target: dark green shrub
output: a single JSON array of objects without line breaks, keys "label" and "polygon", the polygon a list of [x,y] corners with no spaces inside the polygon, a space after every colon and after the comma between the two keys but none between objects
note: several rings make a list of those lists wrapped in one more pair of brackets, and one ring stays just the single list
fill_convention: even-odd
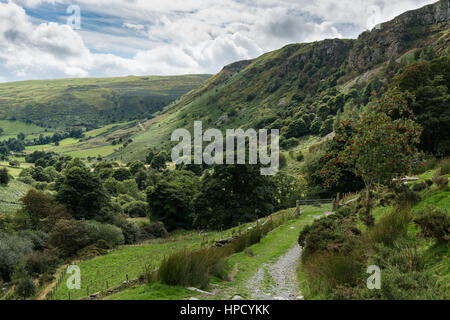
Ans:
[{"label": "dark green shrub", "polygon": [[154,222],[154,223],[142,225],[139,231],[139,235],[138,237],[140,241],[144,240],[156,238],[164,238],[168,236],[168,233],[163,224],[158,222]]},{"label": "dark green shrub", "polygon": [[356,228],[355,217],[350,208],[343,208],[335,214],[315,221],[311,224],[307,226],[300,232],[298,240],[299,245],[303,247],[303,258],[306,259],[311,254],[317,252],[324,252],[328,251],[339,252],[344,252],[350,250],[352,242],[362,233]]},{"label": "dark green shrub", "polygon": [[48,238],[48,234],[40,230],[24,230],[19,233],[19,236],[26,239],[30,240],[33,244],[33,249],[35,250],[42,251],[46,246]]},{"label": "dark green shrub", "polygon": [[294,138],[291,138],[287,139],[284,138],[280,139],[280,147],[283,149],[287,150],[295,147],[299,145],[299,143],[298,139]]},{"label": "dark green shrub", "polygon": [[50,251],[47,250],[43,252],[35,251],[30,254],[23,259],[23,264],[24,268],[31,276],[35,277],[42,274],[47,273],[54,273],[57,267],[59,262],[59,258]]},{"label": "dark green shrub", "polygon": [[427,187],[427,183],[425,182],[417,182],[413,184],[411,188],[413,192],[419,192],[426,189]]},{"label": "dark green shrub", "polygon": [[303,161],[304,160],[304,156],[302,152],[299,151],[296,156],[296,160],[299,162]]},{"label": "dark green shrub", "polygon": [[16,294],[22,298],[26,299],[32,296],[36,293],[36,287],[34,283],[32,278],[30,276],[26,276],[18,282],[16,289]]},{"label": "dark green shrub", "polygon": [[95,221],[86,221],[85,223],[87,227],[90,243],[94,243],[100,241],[98,240],[103,240],[110,244],[110,245],[114,247],[124,243],[124,237],[121,229],[115,226],[108,224],[102,223]]},{"label": "dark green shrub", "polygon": [[49,235],[48,243],[55,248],[58,248],[60,255],[64,257],[68,257],[76,254],[78,250],[79,250],[92,243],[92,241],[89,237],[89,230],[86,224],[83,222],[75,220],[65,220],[61,219],[56,222],[52,232]]},{"label": "dark green shrub", "polygon": [[33,248],[33,244],[30,240],[22,238],[16,235],[0,232],[0,279],[4,280],[9,281],[14,270],[21,259],[31,253]]},{"label": "dark green shrub", "polygon": [[147,215],[147,203],[143,201],[134,201],[124,205],[123,209],[125,213],[129,215],[131,217],[146,217]]},{"label": "dark green shrub", "polygon": [[447,211],[442,209],[432,208],[427,208],[421,210],[418,215],[414,220],[415,223],[419,225],[421,229],[422,235],[433,238],[438,242],[442,243],[447,242],[450,238],[450,217]]},{"label": "dark green shrub", "polygon": [[122,227],[122,231],[124,238],[124,243],[127,244],[133,244],[137,242],[139,237],[139,228],[133,223],[127,223]]}]

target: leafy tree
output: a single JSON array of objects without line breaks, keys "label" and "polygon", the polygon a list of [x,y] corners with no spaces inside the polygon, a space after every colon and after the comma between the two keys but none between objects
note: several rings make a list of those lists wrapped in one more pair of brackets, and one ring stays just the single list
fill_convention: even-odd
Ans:
[{"label": "leafy tree", "polygon": [[322,122],[320,118],[316,117],[316,119],[315,117],[311,123],[310,130],[312,134],[319,134],[320,130],[322,126]]},{"label": "leafy tree", "polygon": [[285,138],[287,139],[292,137],[296,137],[297,138],[302,136],[308,133],[310,131],[309,130],[303,119],[296,119],[289,124],[285,133],[284,134]]},{"label": "leafy tree", "polygon": [[145,163],[150,165],[151,164],[153,159],[155,155],[155,152],[153,150],[149,150],[149,151],[146,157]]},{"label": "leafy tree", "polygon": [[129,167],[130,174],[131,173],[134,177],[140,170],[144,170],[145,168],[145,166],[143,162],[137,160],[137,161],[132,162]]},{"label": "leafy tree", "polygon": [[147,188],[147,202],[148,202],[151,221],[162,221],[167,230],[173,230],[178,228],[185,229],[192,229],[192,213],[191,200],[194,196],[198,188],[198,178],[192,172],[180,170],[174,170],[163,177],[155,185]]},{"label": "leafy tree", "polygon": [[132,177],[130,171],[126,168],[122,168],[119,168],[113,171],[112,176],[112,177],[118,181],[122,181],[130,179]]},{"label": "leafy tree", "polygon": [[446,56],[427,62],[414,63],[404,68],[403,73],[393,79],[393,86],[397,86],[402,90],[407,90],[415,96],[415,100],[410,99],[409,104],[416,117],[416,121],[423,126],[424,130],[421,139],[419,147],[428,153],[432,153],[439,156],[446,156],[450,155],[450,110],[448,107],[450,104],[450,91],[449,87],[450,79],[450,56]]},{"label": "leafy tree", "polygon": [[159,177],[158,173],[154,170],[150,169],[140,169],[135,175],[135,180],[140,190],[144,190],[148,187],[154,185],[155,185],[159,178]]},{"label": "leafy tree", "polygon": [[8,170],[7,168],[3,168],[1,169],[0,170],[0,184],[3,185],[8,185],[10,179],[9,175]]},{"label": "leafy tree", "polygon": [[321,126],[320,130],[319,132],[321,136],[325,136],[333,131],[333,127],[334,121],[332,117],[331,117],[327,119],[326,119]]},{"label": "leafy tree", "polygon": [[276,188],[274,182],[267,176],[260,175],[260,165],[239,165],[217,165],[213,166],[212,172],[207,173],[202,179],[200,185],[200,191],[193,201],[194,206],[195,218],[194,222],[197,227],[217,229],[230,227],[242,223],[251,221],[266,216],[272,212],[276,204]]},{"label": "leafy tree", "polygon": [[154,156],[150,164],[152,168],[158,170],[165,169],[166,165],[166,161],[168,160],[168,156],[166,152],[165,151],[161,151],[161,152]]},{"label": "leafy tree", "polygon": [[13,234],[8,234],[0,231],[0,278],[6,281],[9,281],[14,270],[20,259],[27,255],[31,253],[33,249],[33,245],[31,241]]},{"label": "leafy tree", "polygon": [[124,212],[130,216],[131,217],[146,217],[147,215],[147,203],[143,201],[134,201],[129,203],[124,206]]},{"label": "leafy tree", "polygon": [[[414,162],[417,152],[415,145],[419,143],[421,128],[411,117],[411,113],[407,106],[406,94],[393,92],[388,94],[380,101],[373,105],[369,106],[368,110],[362,113],[360,119],[354,125],[355,134],[346,142],[343,151],[333,157],[329,155],[330,159],[323,168],[321,173],[325,178],[325,186],[333,182],[339,175],[343,164],[348,168],[352,168],[354,174],[362,179],[366,189],[367,221],[369,225],[374,222],[370,217],[370,190],[377,183],[387,183],[409,171]],[[393,120],[391,116],[396,114],[407,117]]]},{"label": "leafy tree", "polygon": [[30,189],[25,196],[20,199],[23,204],[23,209],[30,217],[32,224],[35,229],[39,229],[41,223],[41,219],[46,218],[49,214],[52,208],[52,202],[50,198],[45,194],[39,191],[32,189]]},{"label": "leafy tree", "polygon": [[86,167],[81,167],[75,166],[67,170],[57,192],[56,199],[60,204],[65,204],[75,218],[80,219],[92,219],[99,215],[103,206],[107,204],[109,200],[99,178]]},{"label": "leafy tree", "polygon": [[64,257],[68,257],[76,254],[77,251],[92,243],[89,237],[89,230],[84,222],[79,221],[75,220],[66,220],[62,219],[57,221],[53,230],[49,236],[48,243],[52,246],[59,249],[60,254]]},{"label": "leafy tree", "polygon": [[35,294],[37,290],[35,285],[31,276],[26,276],[18,281],[16,292],[19,296],[25,299],[30,297],[34,295]]},{"label": "leafy tree", "polygon": [[31,175],[34,180],[41,182],[49,182],[51,181],[50,177],[46,174],[43,167],[42,166],[38,166],[34,168],[33,167],[32,173]]}]

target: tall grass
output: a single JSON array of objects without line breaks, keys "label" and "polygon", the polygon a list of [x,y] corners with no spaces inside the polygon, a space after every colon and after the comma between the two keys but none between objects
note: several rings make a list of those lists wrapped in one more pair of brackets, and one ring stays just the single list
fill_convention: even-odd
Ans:
[{"label": "tall grass", "polygon": [[408,206],[403,207],[397,207],[393,209],[379,220],[372,228],[368,230],[368,235],[371,240],[376,243],[382,243],[386,245],[390,245],[397,239],[402,236],[406,235],[408,230],[408,226],[412,219],[412,215],[411,211]]},{"label": "tall grass", "polygon": [[447,159],[442,159],[439,163],[440,171],[440,175],[445,175],[450,174],[450,158],[445,158]]},{"label": "tall grass", "polygon": [[227,250],[220,248],[204,248],[192,251],[183,250],[172,255],[166,259],[164,259],[158,271],[157,278],[161,282],[169,285],[190,286],[197,286],[203,289],[208,286],[210,276],[216,276],[220,278],[225,279],[227,275],[225,270],[226,268],[226,264]]},{"label": "tall grass", "polygon": [[309,289],[312,294],[325,294],[329,293],[335,288],[339,286],[343,286],[347,287],[356,285],[364,271],[363,268],[363,259],[359,253],[356,250],[349,253],[337,252],[320,252],[311,254],[302,264],[302,270],[306,273]]}]

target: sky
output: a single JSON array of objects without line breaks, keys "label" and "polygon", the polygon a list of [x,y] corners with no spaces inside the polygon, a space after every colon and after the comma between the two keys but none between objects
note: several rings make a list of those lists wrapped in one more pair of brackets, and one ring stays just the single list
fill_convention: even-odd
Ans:
[{"label": "sky", "polygon": [[355,38],[361,33],[408,10],[415,9],[437,1],[432,0],[231,0],[25,0],[0,0],[0,82],[43,79],[86,77],[109,77],[135,75],[167,75],[217,73],[227,64],[240,60],[255,58],[264,53],[291,43],[311,42],[328,38]]}]

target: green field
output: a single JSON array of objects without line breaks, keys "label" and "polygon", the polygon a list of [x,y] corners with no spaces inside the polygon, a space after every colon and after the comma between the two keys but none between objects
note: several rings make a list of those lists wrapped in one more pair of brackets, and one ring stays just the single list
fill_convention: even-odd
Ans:
[{"label": "green field", "polygon": [[60,128],[86,124],[103,125],[118,121],[126,121],[132,118],[143,118],[147,117],[201,84],[211,76],[207,75],[184,75],[182,76],[150,76],[134,77],[69,79],[26,81],[0,84],[0,119],[6,119],[15,118],[23,121],[27,120],[46,127]]},{"label": "green field", "polygon": [[7,186],[0,186],[0,213],[11,214],[15,213],[19,209],[21,208],[21,204],[19,202],[20,198],[21,198],[25,195],[27,191],[31,189],[32,187],[28,185],[16,180],[12,180]]}]

